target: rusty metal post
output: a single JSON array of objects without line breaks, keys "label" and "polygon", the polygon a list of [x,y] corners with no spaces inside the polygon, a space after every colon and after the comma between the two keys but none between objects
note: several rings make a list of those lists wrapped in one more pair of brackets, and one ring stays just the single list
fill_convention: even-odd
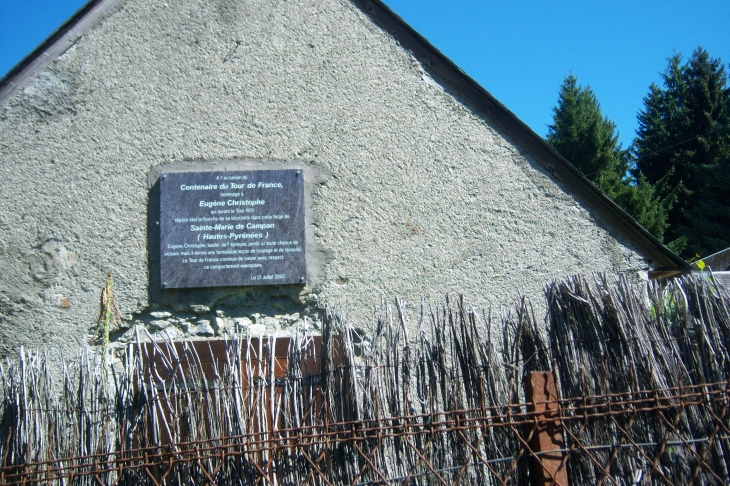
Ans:
[{"label": "rusty metal post", "polygon": [[533,457],[531,472],[532,486],[568,486],[567,466],[564,462],[565,448],[559,418],[556,383],[553,372],[530,372],[525,384],[526,400],[528,404],[528,412],[535,412],[534,418],[537,422],[537,428],[533,433],[530,446],[534,453],[540,453],[537,457]]}]

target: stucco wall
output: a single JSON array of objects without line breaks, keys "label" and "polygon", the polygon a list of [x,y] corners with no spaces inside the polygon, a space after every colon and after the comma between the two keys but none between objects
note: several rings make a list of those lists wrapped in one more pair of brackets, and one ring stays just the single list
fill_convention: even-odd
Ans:
[{"label": "stucco wall", "polygon": [[[3,354],[18,346],[48,345],[70,349],[85,343],[94,324],[107,271],[114,273],[118,304],[131,319],[125,324],[144,323],[155,329],[167,327],[176,337],[187,331],[207,336],[236,324],[285,327],[306,317],[315,326],[324,304],[346,304],[351,320],[366,328],[381,297],[405,296],[415,313],[422,294],[438,303],[446,293],[462,293],[474,304],[484,306],[510,299],[520,291],[540,298],[542,285],[553,277],[580,272],[645,270],[646,261],[485,119],[463,104],[399,45],[346,0],[241,0],[197,1],[127,0],[0,109],[0,327]],[[328,175],[313,193],[313,235],[325,258],[319,277],[305,286],[159,291],[151,282],[149,258],[156,242],[148,241],[149,174],[154,166],[170,163],[244,158],[298,161]]]}]

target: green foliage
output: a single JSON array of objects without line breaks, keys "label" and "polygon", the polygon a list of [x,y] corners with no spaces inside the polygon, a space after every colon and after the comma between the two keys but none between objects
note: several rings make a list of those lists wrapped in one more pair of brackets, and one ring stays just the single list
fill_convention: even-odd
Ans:
[{"label": "green foliage", "polygon": [[648,182],[641,173],[636,181],[630,181],[620,177],[614,172],[606,175],[606,181],[600,181],[596,184],[603,192],[621,207],[650,232],[661,240],[667,227],[667,202],[671,202],[670,198],[662,202],[656,195],[654,186]]},{"label": "green foliage", "polygon": [[727,87],[728,79],[720,59],[712,59],[704,49],[698,48],[684,65],[680,54],[672,56],[663,75],[663,89],[653,84],[644,102],[644,109],[638,114],[639,124],[638,136],[634,143],[633,154],[635,162],[634,175],[644,174],[649,183],[653,184],[660,198],[673,198],[676,203],[669,210],[667,236],[675,249],[684,250],[683,255],[710,254],[730,246],[730,195],[728,170],[730,166],[730,91]]},{"label": "green foliage", "polygon": [[709,164],[702,164],[700,174],[702,188],[698,190],[701,196],[697,198],[695,204],[684,212],[684,220],[678,226],[679,230],[689,235],[692,239],[691,249],[704,256],[709,255],[726,248],[730,247],[730,154]]},{"label": "green foliage", "polygon": [[668,248],[673,252],[678,255],[683,254],[684,250],[687,246],[688,240],[686,236],[683,235],[678,238],[667,243],[666,244],[667,248]]},{"label": "green foliage", "polygon": [[657,238],[661,239],[667,226],[667,210],[671,205],[673,198],[660,199],[656,194],[654,186],[640,173],[634,179],[629,176],[629,163],[628,154],[620,147],[616,125],[601,113],[600,105],[591,88],[579,86],[576,77],[571,74],[565,78],[560,90],[558,105],[553,110],[553,124],[549,126],[547,141],[562,155],[570,161],[590,179],[600,190],[625,210]]},{"label": "green foliage", "polygon": [[547,141],[562,155],[569,160],[586,175],[591,176],[607,170],[615,171],[620,167],[622,156],[621,148],[618,142],[618,134],[615,134],[616,125],[602,115],[599,104],[590,87],[583,88],[577,84],[577,78],[571,74],[564,79],[559,95],[558,106],[553,109],[554,124],[548,127]]}]

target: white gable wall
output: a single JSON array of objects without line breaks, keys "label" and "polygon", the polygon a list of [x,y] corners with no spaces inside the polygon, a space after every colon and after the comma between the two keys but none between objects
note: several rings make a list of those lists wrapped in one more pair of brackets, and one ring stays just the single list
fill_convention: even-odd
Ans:
[{"label": "white gable wall", "polygon": [[[306,316],[315,320],[325,304],[346,304],[351,320],[366,328],[380,298],[405,297],[415,313],[422,294],[438,303],[445,294],[464,294],[474,305],[485,306],[513,298],[519,290],[540,299],[542,285],[552,278],[580,272],[636,272],[647,269],[646,260],[481,116],[465,106],[395,41],[346,0],[255,0],[185,1],[127,0],[19,93],[0,107],[0,245],[0,325],[3,353],[20,345],[61,344],[69,348],[83,344],[98,312],[98,297],[108,270],[114,273],[119,306],[139,322],[180,332],[207,319],[213,327],[231,325],[231,318],[248,318],[270,327],[276,315],[280,326]],[[242,158],[299,160],[331,175],[313,196],[315,239],[328,258],[318,279],[306,287],[240,288],[160,292],[149,288],[148,242],[148,171],[159,164]]]}]

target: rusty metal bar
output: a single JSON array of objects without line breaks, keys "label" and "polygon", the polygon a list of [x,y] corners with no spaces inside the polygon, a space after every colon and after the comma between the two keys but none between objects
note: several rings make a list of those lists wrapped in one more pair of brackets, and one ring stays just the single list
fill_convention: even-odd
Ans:
[{"label": "rusty metal bar", "polygon": [[568,477],[564,459],[564,442],[560,422],[560,412],[555,378],[552,372],[541,371],[529,373],[525,385],[525,396],[528,403],[528,412],[535,413],[534,419],[537,430],[530,443],[531,449],[536,453],[541,453],[541,456],[533,456],[532,467],[533,473],[532,480],[533,486],[544,486],[548,485],[563,486],[568,486]]}]

